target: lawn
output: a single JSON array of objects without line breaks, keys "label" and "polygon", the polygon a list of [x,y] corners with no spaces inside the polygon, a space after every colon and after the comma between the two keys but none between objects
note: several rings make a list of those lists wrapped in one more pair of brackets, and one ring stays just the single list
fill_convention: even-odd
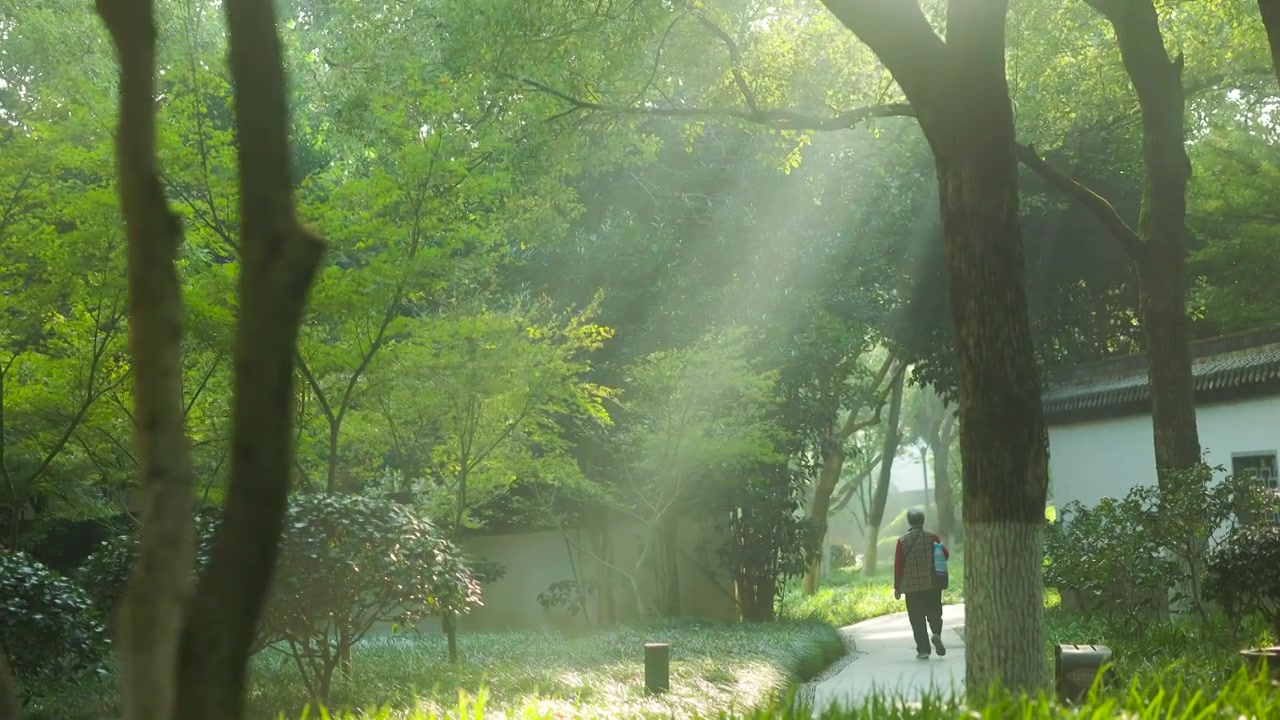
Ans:
[{"label": "lawn", "polygon": [[[893,598],[893,563],[891,554],[886,562],[881,562],[875,575],[864,578],[859,568],[851,567],[835,570],[824,577],[817,593],[807,597],[802,594],[798,581],[789,584],[784,596],[781,611],[783,616],[791,619],[817,621],[841,627],[879,616],[905,611],[904,600]],[[949,563],[950,586],[944,593],[944,604],[963,603],[964,577],[963,553],[957,548],[952,553]]]},{"label": "lawn", "polygon": [[[487,717],[535,716],[560,717],[687,717],[762,706],[784,696],[797,683],[815,676],[845,651],[834,628],[820,623],[785,622],[765,625],[690,625],[649,628],[619,627],[574,637],[548,632],[519,632],[465,635],[460,638],[464,662],[455,667],[446,662],[444,640],[437,636],[379,636],[362,643],[354,650],[351,682],[336,681],[330,707],[359,709],[386,707],[377,717],[393,720],[411,719],[457,709],[460,691],[472,697],[484,686]],[[250,717],[266,720],[282,713],[298,718],[308,698],[293,668],[281,656],[266,652],[254,660],[250,694]],[[85,707],[110,707],[109,680],[88,683],[42,703],[44,712],[35,717],[67,717]],[[643,690],[643,642],[671,643],[671,691],[658,699],[646,697]]]}]

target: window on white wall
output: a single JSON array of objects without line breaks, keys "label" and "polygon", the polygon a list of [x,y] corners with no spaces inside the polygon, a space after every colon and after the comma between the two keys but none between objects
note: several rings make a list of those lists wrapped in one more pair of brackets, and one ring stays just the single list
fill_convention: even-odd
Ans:
[{"label": "window on white wall", "polygon": [[[1277,452],[1235,453],[1232,458],[1232,474],[1236,476],[1246,475],[1251,476],[1264,487],[1274,492],[1280,492],[1280,475],[1277,471]],[[1280,514],[1275,514],[1270,518],[1273,522],[1280,521]]]}]

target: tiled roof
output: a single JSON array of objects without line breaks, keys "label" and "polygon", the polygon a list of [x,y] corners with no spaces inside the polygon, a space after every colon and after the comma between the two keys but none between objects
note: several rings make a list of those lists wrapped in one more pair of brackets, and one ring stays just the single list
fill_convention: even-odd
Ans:
[{"label": "tiled roof", "polygon": [[[1275,385],[1280,379],[1280,326],[1233,334],[1196,342],[1192,344],[1194,384],[1198,399],[1232,390],[1243,393],[1253,386]],[[1049,416],[1103,411],[1124,406],[1137,406],[1150,401],[1145,355],[1131,355],[1087,364],[1057,373],[1050,373],[1042,397],[1045,414]]]}]

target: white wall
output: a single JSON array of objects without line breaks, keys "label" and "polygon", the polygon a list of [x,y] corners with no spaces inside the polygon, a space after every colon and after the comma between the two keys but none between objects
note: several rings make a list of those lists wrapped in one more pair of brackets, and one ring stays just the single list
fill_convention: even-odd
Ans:
[{"label": "white wall", "polygon": [[[1074,500],[1090,506],[1104,497],[1120,498],[1138,483],[1154,484],[1156,480],[1152,423],[1150,415],[1137,415],[1122,418],[1050,427],[1050,489],[1054,503],[1060,507]],[[1212,466],[1221,466],[1230,472],[1232,453],[1273,452],[1280,448],[1280,396],[1231,403],[1197,407],[1198,436]]]}]

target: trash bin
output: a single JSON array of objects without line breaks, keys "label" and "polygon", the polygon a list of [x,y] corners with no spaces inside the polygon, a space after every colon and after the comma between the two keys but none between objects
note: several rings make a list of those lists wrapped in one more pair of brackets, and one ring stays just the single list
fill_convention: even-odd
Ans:
[{"label": "trash bin", "polygon": [[[1084,700],[1103,666],[1112,663],[1113,653],[1109,647],[1098,645],[1059,644],[1055,649],[1055,688],[1058,700],[1069,703],[1076,703]],[[1114,678],[1114,670],[1109,666],[1101,679],[1104,686],[1110,684]]]}]

